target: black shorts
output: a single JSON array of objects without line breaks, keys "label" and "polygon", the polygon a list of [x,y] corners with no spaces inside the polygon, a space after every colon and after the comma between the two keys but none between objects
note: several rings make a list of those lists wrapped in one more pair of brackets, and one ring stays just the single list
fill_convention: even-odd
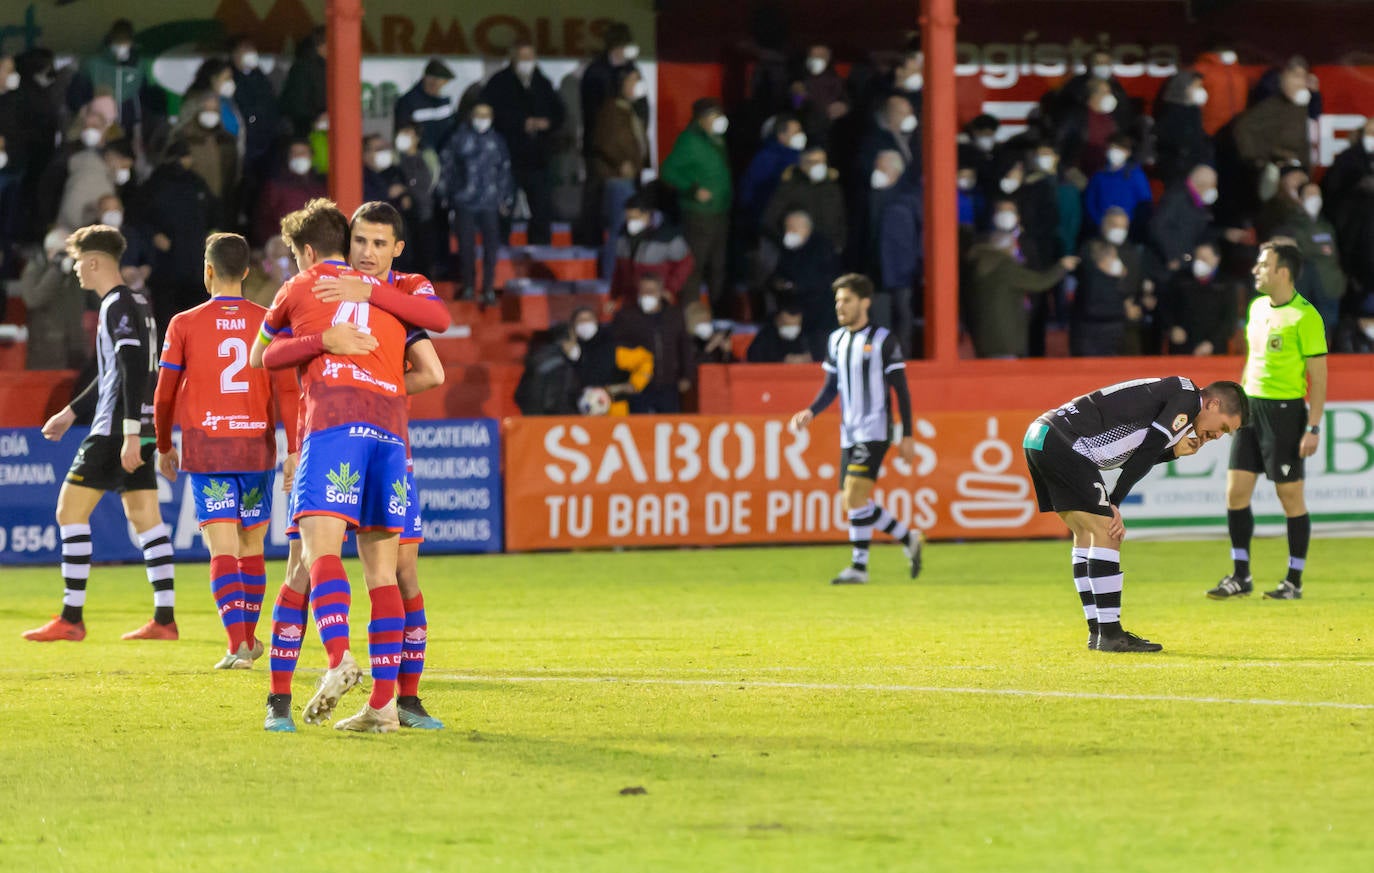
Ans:
[{"label": "black shorts", "polygon": [[1308,409],[1304,400],[1278,400],[1251,398],[1249,402],[1250,422],[1237,430],[1232,439],[1229,469],[1264,474],[1276,484],[1304,480],[1304,461],[1299,455],[1300,443],[1307,429]]},{"label": "black shorts", "polygon": [[156,447],[154,442],[150,441],[141,444],[141,453],[144,463],[132,474],[126,472],[119,461],[123,437],[91,434],[82,441],[66,477],[66,482],[94,489],[119,493],[129,491],[152,490],[157,488],[153,459]]},{"label": "black shorts", "polygon": [[1031,426],[1023,443],[1026,460],[1041,512],[1064,512],[1079,511],[1108,517],[1112,514],[1106,485],[1096,464],[1074,450],[1066,437],[1038,418]]},{"label": "black shorts", "polygon": [[840,468],[840,486],[843,488],[846,477],[851,476],[876,481],[884,458],[890,447],[890,441],[872,441],[858,443],[842,449]]}]

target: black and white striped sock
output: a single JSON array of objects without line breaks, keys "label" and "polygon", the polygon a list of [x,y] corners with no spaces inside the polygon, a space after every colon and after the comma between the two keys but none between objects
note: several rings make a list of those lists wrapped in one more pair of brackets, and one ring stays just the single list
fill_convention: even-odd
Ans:
[{"label": "black and white striped sock", "polygon": [[903,544],[907,542],[910,532],[908,526],[893,516],[881,505],[876,505],[876,512],[874,520],[874,526]]},{"label": "black and white striped sock", "polygon": [[72,624],[82,622],[92,553],[91,528],[89,524],[61,525],[60,530],[62,538],[61,552],[62,556],[61,570],[64,582],[63,607],[61,617]]},{"label": "black and white striped sock", "polygon": [[138,534],[138,539],[144,555],[147,577],[154,591],[154,620],[161,625],[174,623],[174,555],[168,527],[160,523],[150,530]]},{"label": "black and white striped sock", "polygon": [[849,510],[849,535],[852,551],[852,565],[856,570],[866,571],[873,528],[877,513],[874,504],[871,500],[862,507]]},{"label": "black and white striped sock", "polygon": [[1120,566],[1120,550],[1092,547],[1088,550],[1088,575],[1097,614],[1099,632],[1104,634],[1119,633],[1123,582],[1123,577]]},{"label": "black and white striped sock", "polygon": [[1072,561],[1074,584],[1079,596],[1084,615],[1090,630],[1096,629],[1098,618],[1094,597],[1089,579],[1089,549],[1081,547],[1072,547]]}]

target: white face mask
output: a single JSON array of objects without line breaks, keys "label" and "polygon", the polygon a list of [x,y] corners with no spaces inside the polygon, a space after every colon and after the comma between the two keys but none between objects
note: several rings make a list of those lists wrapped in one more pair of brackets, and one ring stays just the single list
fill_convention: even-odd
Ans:
[{"label": "white face mask", "polygon": [[8,155],[6,151],[0,150],[0,170],[7,166],[8,162]]},{"label": "white face mask", "polygon": [[94,128],[83,128],[80,134],[80,139],[83,145],[87,148],[95,148],[100,145],[102,138],[102,132]]},{"label": "white face mask", "polygon": [[1054,155],[1042,154],[1036,156],[1036,165],[1042,172],[1049,173],[1055,170],[1057,163],[1057,159]]},{"label": "white face mask", "polygon": [[413,135],[408,133],[402,133],[397,136],[395,141],[396,149],[401,152],[408,153],[415,145],[415,139]]},{"label": "white face mask", "polygon": [[1108,94],[1102,98],[1099,111],[1104,114],[1109,114],[1115,111],[1118,105],[1117,99],[1114,94]]},{"label": "white face mask", "polygon": [[801,333],[801,325],[784,325],[778,327],[777,330],[780,338],[785,341],[789,342],[797,340]]},{"label": "white face mask", "polygon": [[1109,148],[1106,153],[1106,159],[1109,166],[1113,169],[1119,169],[1124,165],[1129,155],[1128,151],[1118,148]]},{"label": "white face mask", "polygon": [[476,117],[472,119],[472,126],[475,131],[480,134],[486,133],[492,127],[492,119],[487,117]]},{"label": "white face mask", "polygon": [[904,80],[903,84],[904,90],[911,92],[920,91],[923,87],[923,74],[918,72],[910,75]]},{"label": "white face mask", "polygon": [[1374,154],[1374,136],[1367,135],[1362,137],[1361,141],[1364,149],[1368,154]]},{"label": "white face mask", "polygon": [[5,83],[5,90],[10,91],[15,90],[19,87],[21,79],[20,74],[16,71],[12,71],[6,76]]},{"label": "white face mask", "polygon": [[292,272],[292,258],[289,256],[283,256],[276,259],[277,269],[282,276],[289,276]]},{"label": "white face mask", "polygon": [[292,173],[299,175],[304,175],[308,173],[312,166],[312,160],[307,157],[295,157],[290,159],[289,163],[289,167]]},{"label": "white face mask", "polygon": [[1211,188],[1204,191],[1200,192],[1199,196],[1202,202],[1206,205],[1211,205],[1215,203],[1218,198],[1218,190],[1215,188]]},{"label": "white face mask", "polygon": [[1020,181],[1013,177],[1004,177],[999,182],[999,187],[1002,192],[1006,194],[1011,194],[1018,190],[1021,185]]},{"label": "white face mask", "polygon": [[121,210],[107,210],[101,214],[101,223],[119,229],[122,225],[123,214]]},{"label": "white face mask", "polygon": [[660,298],[656,295],[648,295],[647,294],[639,296],[639,304],[642,311],[647,314],[651,314],[659,310],[660,304]]},{"label": "white face mask", "polygon": [[727,132],[729,124],[728,120],[724,115],[719,115],[714,118],[711,124],[711,131],[716,135],[723,135]]},{"label": "white face mask", "polygon": [[788,232],[784,234],[783,241],[784,247],[790,250],[794,250],[799,248],[804,244],[805,240],[801,234],[797,232]]},{"label": "white face mask", "polygon": [[67,234],[56,231],[51,231],[44,237],[43,244],[44,250],[47,256],[50,261],[58,260],[60,255],[64,253]]},{"label": "white face mask", "polygon": [[1311,91],[1306,88],[1301,88],[1292,96],[1292,102],[1297,105],[1305,107],[1310,103],[1311,97]]},{"label": "white face mask", "polygon": [[627,232],[632,236],[640,235],[648,226],[648,222],[645,218],[627,219],[626,226]]},{"label": "white face mask", "polygon": [[571,362],[575,363],[580,360],[582,351],[581,346],[575,343],[569,348],[565,348],[565,357]]},{"label": "white face mask", "polygon": [[989,153],[995,148],[996,144],[995,136],[991,135],[981,135],[974,137],[974,143],[978,149],[985,153]]},{"label": "white face mask", "polygon": [[1127,228],[1117,227],[1112,227],[1104,231],[1103,236],[1105,240],[1114,245],[1121,245],[1126,241],[1128,234]]},{"label": "white face mask", "polygon": [[111,45],[111,51],[116,60],[122,62],[127,61],[131,55],[131,45],[126,43],[120,43]]},{"label": "white face mask", "polygon": [[236,83],[231,79],[227,79],[219,87],[218,92],[221,97],[228,99],[233,98],[236,92]]},{"label": "white face mask", "polygon": [[905,134],[915,131],[918,125],[918,121],[915,115],[906,115],[899,124],[900,131]]},{"label": "white face mask", "polygon": [[256,69],[260,62],[260,57],[258,52],[254,51],[247,51],[240,57],[239,68],[246,72],[250,72]]},{"label": "white face mask", "polygon": [[318,131],[329,131],[329,121],[327,117],[323,117],[315,122],[314,129]]},{"label": "white face mask", "polygon": [[788,146],[797,151],[801,151],[805,149],[807,142],[807,138],[805,134],[799,132],[788,139]]},{"label": "white face mask", "polygon": [[709,340],[714,332],[713,324],[707,320],[696,324],[693,329],[693,333],[697,339],[704,341]]},{"label": "white face mask", "polygon": [[636,100],[644,99],[648,96],[649,90],[648,83],[640,78],[634,85],[632,91],[632,97]]},{"label": "white face mask", "polygon": [[518,61],[515,66],[516,71],[519,76],[523,78],[528,78],[532,76],[536,69],[536,61]]},{"label": "white face mask", "polygon": [[1125,271],[1124,263],[1118,258],[1108,263],[1103,270],[1107,275],[1118,278],[1124,275]]},{"label": "white face mask", "polygon": [[823,58],[815,57],[808,57],[806,64],[808,72],[813,76],[818,76],[824,72],[828,65],[827,61]]},{"label": "white face mask", "polygon": [[963,176],[957,177],[957,188],[961,191],[970,191],[975,187],[976,181],[974,178]]},{"label": "white face mask", "polygon": [[213,129],[219,126],[221,118],[218,111],[207,111],[199,112],[197,117],[199,124],[204,128],[209,129]]},{"label": "white face mask", "polygon": [[631,43],[622,47],[622,56],[625,61],[634,61],[640,56],[640,47],[636,44]]},{"label": "white face mask", "polygon": [[812,181],[818,183],[828,180],[829,167],[824,163],[817,163],[809,167],[807,174]]},{"label": "white face mask", "polygon": [[1203,106],[1207,103],[1209,95],[1205,88],[1198,87],[1193,90],[1192,97],[1193,104],[1197,106]]},{"label": "white face mask", "polygon": [[1112,78],[1113,72],[1111,65],[1102,64],[1092,65],[1091,69],[1093,77],[1100,79],[1108,79]]},{"label": "white face mask", "polygon": [[73,272],[76,263],[71,256],[67,255],[62,258],[60,266],[63,273]]},{"label": "white face mask", "polygon": [[388,149],[383,149],[378,151],[374,155],[374,163],[378,171],[384,171],[392,167],[394,163],[394,153]]},{"label": "white face mask", "polygon": [[1206,262],[1200,259],[1194,258],[1192,265],[1192,271],[1194,276],[1198,279],[1204,279],[1208,278],[1212,275],[1213,271],[1212,267]]},{"label": "white face mask", "polygon": [[1311,196],[1303,199],[1303,206],[1306,212],[1315,220],[1320,214],[1323,204],[1323,199],[1319,196]]},{"label": "white face mask", "polygon": [[121,167],[116,170],[114,176],[114,181],[117,186],[122,186],[128,183],[132,175],[131,169],[126,167]]},{"label": "white face mask", "polygon": [[593,339],[596,335],[598,331],[598,327],[597,323],[584,321],[576,324],[574,330],[575,334],[581,342],[587,342]]},{"label": "white face mask", "polygon": [[876,169],[872,172],[870,179],[870,184],[873,189],[884,189],[890,186],[892,182],[882,170]]},{"label": "white face mask", "polygon": [[1223,65],[1233,65],[1237,63],[1238,59],[1237,53],[1233,50],[1222,50],[1217,53],[1220,61]]},{"label": "white face mask", "polygon": [[1007,232],[1015,230],[1020,222],[1016,213],[1008,211],[998,211],[994,217],[994,226],[998,229]]},{"label": "white face mask", "polygon": [[51,71],[34,74],[34,81],[42,88],[50,87],[55,81],[55,77]]}]

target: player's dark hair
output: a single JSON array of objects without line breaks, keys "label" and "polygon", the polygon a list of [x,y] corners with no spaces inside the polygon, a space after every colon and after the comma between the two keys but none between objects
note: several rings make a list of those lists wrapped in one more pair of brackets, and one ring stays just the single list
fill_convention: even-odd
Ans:
[{"label": "player's dark hair", "polygon": [[207,238],[204,257],[214,268],[217,277],[228,280],[236,280],[242,278],[247,272],[251,257],[250,247],[245,238],[237,234],[227,233],[215,233]]},{"label": "player's dark hair", "polygon": [[1303,266],[1304,260],[1300,250],[1295,244],[1284,242],[1282,243],[1270,240],[1262,244],[1260,248],[1261,252],[1273,252],[1276,257],[1276,267],[1286,269],[1289,273],[1292,280],[1296,284]]},{"label": "player's dark hair", "polygon": [[389,225],[393,230],[395,240],[400,241],[404,239],[405,228],[403,218],[397,209],[389,203],[381,201],[372,201],[363,204],[356,210],[351,219],[349,225],[350,232],[359,221],[375,224]]},{"label": "player's dark hair", "polygon": [[1207,385],[1203,390],[1204,399],[1215,399],[1220,402],[1222,411],[1228,415],[1239,415],[1241,426],[1246,426],[1249,422],[1249,399],[1242,386],[1235,381],[1220,380]]},{"label": "player's dark hair", "polygon": [[862,299],[871,299],[874,292],[873,282],[867,277],[858,273],[850,273],[841,276],[832,283],[832,292],[837,292],[845,288]]},{"label": "player's dark hair", "polygon": [[96,224],[79,229],[68,236],[65,247],[68,254],[74,259],[78,259],[83,255],[93,253],[107,254],[117,262],[121,259],[127,247],[127,242],[119,230],[108,225]]},{"label": "player's dark hair", "polygon": [[347,219],[332,200],[317,198],[310,201],[301,209],[290,213],[281,219],[281,237],[299,253],[309,244],[318,255],[325,256],[346,253],[349,234],[349,225]]}]

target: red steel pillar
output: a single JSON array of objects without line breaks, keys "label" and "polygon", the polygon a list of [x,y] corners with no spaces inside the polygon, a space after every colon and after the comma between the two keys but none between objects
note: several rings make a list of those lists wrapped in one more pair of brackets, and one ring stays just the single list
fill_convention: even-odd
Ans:
[{"label": "red steel pillar", "polygon": [[958,335],[959,265],[957,209],[957,176],[956,27],[955,0],[919,0],[922,11],[920,19],[924,56],[923,129],[925,220],[925,358],[939,362],[952,363],[958,359]]},{"label": "red steel pillar", "polygon": [[347,215],[362,203],[362,183],[361,28],[364,11],[361,0],[328,0],[326,7],[327,49],[327,108],[329,119],[329,195]]}]

